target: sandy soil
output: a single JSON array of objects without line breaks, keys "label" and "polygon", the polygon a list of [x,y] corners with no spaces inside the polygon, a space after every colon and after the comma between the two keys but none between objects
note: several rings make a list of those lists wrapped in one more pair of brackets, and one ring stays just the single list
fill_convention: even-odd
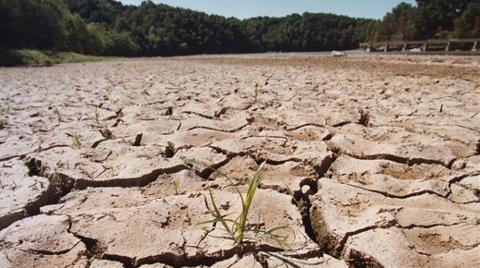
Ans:
[{"label": "sandy soil", "polygon": [[[480,59],[465,57],[355,57],[339,58],[277,55],[249,56],[208,56],[137,60],[61,65],[45,68],[18,68],[0,69],[0,108],[7,108],[0,125],[0,267],[297,267],[479,267],[480,260]],[[240,199],[225,174],[244,192],[255,171],[264,161],[263,180],[249,216],[249,225],[265,228],[290,226],[277,231],[282,243],[266,235],[238,246],[226,237],[220,225],[197,225],[211,219],[212,204],[208,190],[212,189],[220,212],[236,216],[241,209]]]}]

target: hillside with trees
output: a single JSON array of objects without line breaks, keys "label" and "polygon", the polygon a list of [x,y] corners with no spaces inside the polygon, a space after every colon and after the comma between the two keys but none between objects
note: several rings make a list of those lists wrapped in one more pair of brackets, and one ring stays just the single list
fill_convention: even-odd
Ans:
[{"label": "hillside with trees", "polygon": [[410,4],[402,3],[397,6],[385,16],[379,25],[375,39],[379,41],[421,40],[428,39],[467,38],[480,38],[480,0],[417,0],[416,7]]},{"label": "hillside with trees", "polygon": [[22,48],[67,51],[96,55],[140,56],[175,55],[213,53],[235,53],[277,51],[315,51],[356,48],[359,42],[367,40],[375,33],[376,21],[329,14],[314,13],[296,14],[280,18],[261,17],[242,20],[207,14],[181,8],[174,8],[166,5],[145,1],[138,6],[128,6],[112,0],[0,0],[0,35],[8,37],[0,39],[0,46],[6,49],[18,49]]},{"label": "hillside with trees", "polygon": [[360,42],[373,41],[459,37],[480,37],[480,0],[417,0],[417,6],[401,3],[385,16],[382,21],[319,13],[295,14],[279,18],[267,17],[259,17],[242,20],[213,15],[182,8],[176,8],[144,0],[139,6],[124,5],[113,0],[0,0],[0,51],[27,49],[54,51],[66,51],[92,55],[125,56],[162,56],[213,53],[237,53],[279,51],[319,51],[355,49]]}]

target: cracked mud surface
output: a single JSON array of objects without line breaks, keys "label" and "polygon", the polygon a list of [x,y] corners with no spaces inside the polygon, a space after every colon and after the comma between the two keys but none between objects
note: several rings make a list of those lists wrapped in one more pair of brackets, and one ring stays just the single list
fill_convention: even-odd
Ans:
[{"label": "cracked mud surface", "polygon": [[[333,59],[324,57],[248,56],[209,56],[60,65],[48,68],[18,68],[0,69],[0,105],[9,108],[0,128],[0,267],[308,267],[480,267],[480,59],[464,57],[386,57]],[[264,161],[263,180],[248,218],[250,225],[263,227],[290,226],[278,232],[285,240],[283,245],[268,237],[236,246],[218,226],[197,224],[211,219],[212,204],[207,190],[212,189],[221,213],[236,215],[241,211],[241,204],[232,182],[245,192],[254,173]]]}]

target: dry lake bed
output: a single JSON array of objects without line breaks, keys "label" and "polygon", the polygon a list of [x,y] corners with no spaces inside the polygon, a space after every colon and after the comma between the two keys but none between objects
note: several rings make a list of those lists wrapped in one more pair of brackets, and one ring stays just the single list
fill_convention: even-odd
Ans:
[{"label": "dry lake bed", "polygon": [[[219,267],[480,267],[480,58],[439,56],[390,56],[329,58],[325,56],[299,55],[233,55],[125,60],[28,68],[0,68],[0,267]],[[237,190],[246,193],[249,182],[263,162],[262,180],[248,215],[249,236],[241,245],[228,238],[220,222],[199,224],[211,220],[216,206],[221,214],[234,219],[243,209]],[[277,227],[274,236],[258,232]],[[214,194],[214,205],[209,190]]]}]

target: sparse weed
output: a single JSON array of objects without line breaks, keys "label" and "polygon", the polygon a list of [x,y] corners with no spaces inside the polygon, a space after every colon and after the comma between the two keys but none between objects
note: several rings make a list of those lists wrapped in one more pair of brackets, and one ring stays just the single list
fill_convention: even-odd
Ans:
[{"label": "sparse weed", "polygon": [[0,108],[0,129],[2,129],[4,127],[6,115],[8,114],[9,110],[9,108]]},{"label": "sparse weed", "polygon": [[82,136],[80,134],[76,133],[67,133],[67,137],[68,136],[72,139],[72,143],[71,147],[74,149],[80,149],[82,148],[81,139]]},{"label": "sparse weed", "polygon": [[330,125],[331,121],[331,117],[330,116],[326,116],[324,119],[325,121],[325,125],[328,126]]},{"label": "sparse weed", "polygon": [[283,240],[287,237],[274,234],[278,231],[284,229],[291,229],[287,226],[282,226],[274,227],[268,230],[259,225],[253,225],[248,223],[248,216],[257,190],[262,180],[261,171],[265,163],[263,163],[258,169],[250,182],[247,192],[245,197],[241,192],[239,188],[225,174],[221,174],[226,178],[235,189],[241,201],[242,212],[234,219],[227,218],[227,215],[222,215],[216,203],[214,195],[211,189],[209,189],[209,193],[212,206],[211,212],[213,219],[198,224],[215,224],[220,223],[227,234],[237,245],[242,244],[245,240],[258,241],[263,237],[267,237],[275,240],[279,245],[284,246]]},{"label": "sparse weed", "polygon": [[0,108],[0,119],[5,119],[5,118],[10,110],[10,108],[6,107],[8,108]]},{"label": "sparse weed", "polygon": [[61,122],[62,120],[61,114],[58,108],[59,107],[55,107],[53,110],[53,112],[57,117],[58,121]]},{"label": "sparse weed", "polygon": [[359,112],[360,116],[359,120],[359,124],[364,125],[362,126],[368,127],[370,123],[370,112],[369,114],[368,110],[360,109]]},{"label": "sparse weed", "polygon": [[100,118],[100,114],[99,110],[97,106],[95,106],[94,115],[95,121],[98,126],[101,126]]},{"label": "sparse weed", "polygon": [[259,93],[260,89],[259,88],[259,84],[257,83],[255,84],[254,95],[254,103],[257,103],[258,101]]},{"label": "sparse weed", "polygon": [[180,195],[181,193],[180,186],[180,182],[178,180],[174,179],[172,182],[172,184],[174,187],[176,195]]},{"label": "sparse weed", "polygon": [[98,130],[105,139],[110,139],[113,137],[113,133],[112,132],[106,125],[102,124],[102,121],[100,117],[100,111],[98,107],[99,106],[95,106],[94,113],[94,120],[96,124],[91,126],[98,129]]}]

